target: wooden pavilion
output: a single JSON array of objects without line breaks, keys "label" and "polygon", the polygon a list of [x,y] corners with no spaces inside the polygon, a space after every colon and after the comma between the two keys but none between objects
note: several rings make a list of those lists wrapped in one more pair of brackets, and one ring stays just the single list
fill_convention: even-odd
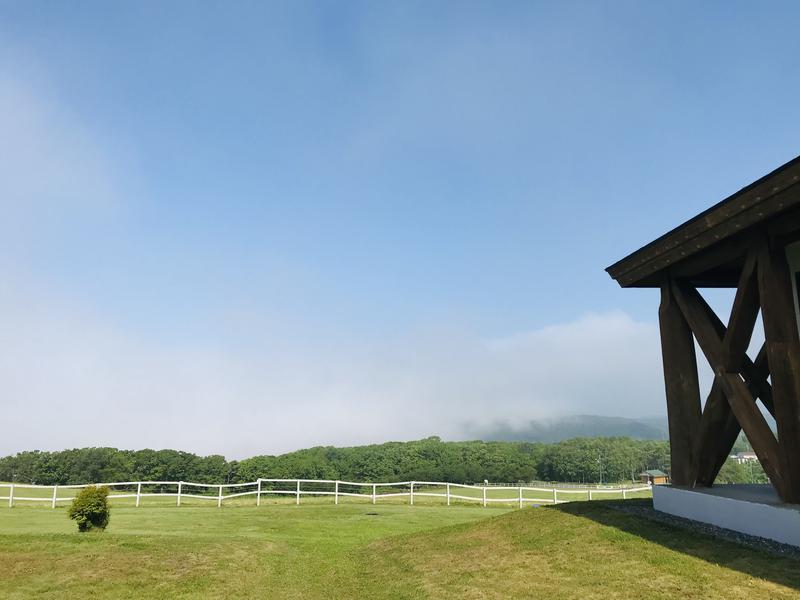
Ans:
[{"label": "wooden pavilion", "polygon": [[[659,318],[670,437],[673,486],[711,487],[740,431],[744,431],[780,498],[785,502],[800,504],[800,348],[798,298],[800,266],[800,156],[605,269],[623,287],[658,287],[661,291]],[[726,324],[716,315],[697,288],[736,288],[732,310]],[[714,372],[713,384],[705,404],[701,405],[694,339]],[[746,352],[760,311],[766,341],[753,359]],[[775,419],[776,435],[757,402]]]}]

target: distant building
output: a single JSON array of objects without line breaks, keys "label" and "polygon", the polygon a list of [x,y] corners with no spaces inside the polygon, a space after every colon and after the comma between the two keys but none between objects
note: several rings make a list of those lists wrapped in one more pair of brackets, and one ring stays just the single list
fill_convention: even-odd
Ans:
[{"label": "distant building", "polygon": [[750,462],[755,462],[759,460],[755,452],[749,451],[739,452],[730,457],[738,463],[738,464],[742,464]]},{"label": "distant building", "polygon": [[661,470],[647,470],[639,474],[640,480],[643,483],[648,483],[654,485],[661,485],[669,483],[669,476]]}]

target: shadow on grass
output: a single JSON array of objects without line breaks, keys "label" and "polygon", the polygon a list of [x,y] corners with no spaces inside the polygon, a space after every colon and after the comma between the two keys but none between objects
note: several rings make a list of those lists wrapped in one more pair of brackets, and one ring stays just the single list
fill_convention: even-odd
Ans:
[{"label": "shadow on grass", "polygon": [[[693,530],[689,524],[685,526],[663,522],[619,510],[619,501],[607,501],[566,503],[562,505],[547,507],[548,510],[557,510],[576,516],[590,519],[602,525],[614,528],[669,549],[726,568],[791,588],[800,590],[800,560],[795,557],[786,556],[719,538],[709,534]],[[652,510],[652,500],[626,500],[629,505]]]}]

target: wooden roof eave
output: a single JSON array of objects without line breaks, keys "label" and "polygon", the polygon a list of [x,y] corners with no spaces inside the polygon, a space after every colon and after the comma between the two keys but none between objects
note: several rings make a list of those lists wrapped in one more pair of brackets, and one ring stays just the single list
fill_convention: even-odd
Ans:
[{"label": "wooden roof eave", "polygon": [[[658,287],[663,278],[663,272],[701,254],[709,253],[708,269],[715,267],[713,253],[719,253],[717,265],[723,265],[731,260],[730,252],[726,251],[724,242],[731,242],[752,227],[794,207],[800,207],[800,156],[779,168],[609,267],[605,270],[623,287]],[[709,281],[710,285],[728,286],[726,278],[712,276]]]}]

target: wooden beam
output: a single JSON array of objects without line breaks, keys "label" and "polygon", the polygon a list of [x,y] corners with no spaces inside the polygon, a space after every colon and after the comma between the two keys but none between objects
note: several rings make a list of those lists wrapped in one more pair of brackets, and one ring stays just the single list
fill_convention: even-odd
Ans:
[{"label": "wooden beam", "polygon": [[753,331],[759,312],[759,293],[755,252],[749,252],[741,273],[728,324],[723,343],[723,366],[727,372],[740,372],[751,340]]},{"label": "wooden beam", "polygon": [[697,291],[689,286],[673,281],[671,287],[672,293],[700,347],[715,373],[723,367],[723,353],[722,340],[725,330],[724,326],[713,311],[708,306]]},{"label": "wooden beam", "polygon": [[672,474],[672,484],[693,487],[695,479],[696,460],[695,455],[697,432],[700,423],[701,411],[697,365],[692,331],[674,297],[672,286],[668,281],[662,285],[661,303],[659,309],[659,319],[669,427]]},{"label": "wooden beam", "polygon": [[772,400],[772,387],[767,380],[769,376],[769,370],[766,351],[766,343],[764,343],[752,364],[747,361],[743,364],[742,374],[753,396],[759,398],[770,413],[775,418],[774,404]]},{"label": "wooden beam", "polygon": [[[728,330],[697,290],[683,284],[673,283],[675,296],[691,327],[703,352],[716,375],[725,372],[724,364],[725,351],[722,343]],[[767,375],[761,376],[762,370],[756,368],[752,360],[745,354],[741,360],[741,372],[750,388],[755,391],[754,396],[760,398],[767,409],[774,416],[771,385],[766,380]]]},{"label": "wooden beam", "polygon": [[791,275],[783,247],[776,247],[763,240],[759,249],[759,259],[758,280],[761,299],[767,359],[772,383],[772,392],[779,443],[787,470],[784,474],[788,490],[783,500],[800,504],[800,345],[792,289]]},{"label": "wooden beam", "polygon": [[[760,374],[750,362],[746,355],[759,309],[758,285],[755,252],[750,251],[738,279],[737,289],[727,329],[722,323],[711,308],[695,289],[682,294],[683,304],[692,316],[691,320],[701,329],[705,338],[704,343],[710,346],[706,352],[710,360],[717,358],[722,362],[711,366],[717,373],[742,371],[746,364],[751,384],[748,388],[748,393],[754,402],[758,394],[763,394],[771,406],[771,392],[764,376],[764,385],[760,385],[757,379]],[[716,376],[702,414],[699,437],[698,462],[696,485],[711,486],[728,456],[739,434],[741,427],[725,395],[721,378]],[[721,349],[717,346],[721,341]]]},{"label": "wooden beam", "polygon": [[[739,373],[731,373],[726,370],[724,362],[724,346],[727,330],[699,293],[693,288],[673,281],[671,287],[674,297],[713,369],[721,391],[716,389],[710,398],[702,417],[698,440],[696,484],[710,485],[724,461],[722,454],[730,450],[724,446],[732,445],[738,432],[722,402],[722,395],[726,398],[735,419],[745,432],[767,473],[779,494],[785,500],[791,497],[785,476],[787,462],[783,452],[755,402],[755,397]],[[751,384],[760,371],[745,355],[741,363],[751,376]],[[754,312],[750,309],[739,314],[750,315]],[[752,294],[751,290],[743,294]]]},{"label": "wooden beam", "polygon": [[[746,246],[741,234],[710,247],[706,250],[676,263],[671,269],[672,277],[679,279],[685,279],[702,278],[703,274],[718,268],[723,265],[734,263],[740,267],[744,260]],[[735,275],[732,283],[736,281]]]},{"label": "wooden beam", "polygon": [[704,407],[699,428],[697,457],[698,463],[697,468],[696,485],[710,487],[713,483],[725,461],[728,457],[741,429],[740,425],[735,417],[725,396],[720,378],[716,377]]},{"label": "wooden beam", "polygon": [[748,389],[744,382],[738,374],[726,373],[720,376],[721,385],[736,418],[744,431],[758,458],[774,487],[784,501],[789,501],[790,496],[785,477],[786,466],[780,447],[764,417],[753,401]]}]

